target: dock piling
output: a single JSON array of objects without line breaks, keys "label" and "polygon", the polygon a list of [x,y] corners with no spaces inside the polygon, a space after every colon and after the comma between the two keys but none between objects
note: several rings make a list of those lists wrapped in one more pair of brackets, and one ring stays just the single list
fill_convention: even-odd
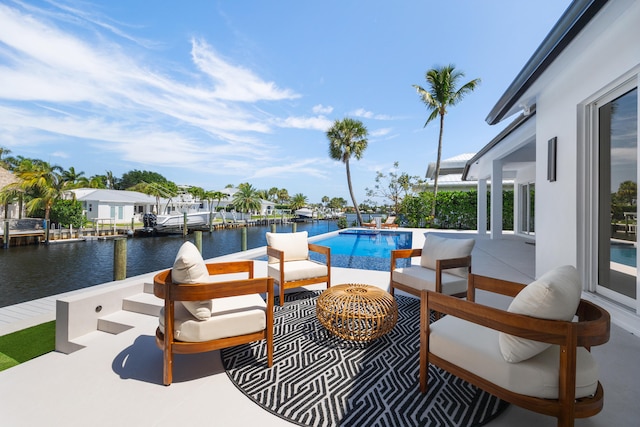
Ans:
[{"label": "dock piling", "polygon": [[123,280],[126,278],[127,247],[127,240],[124,238],[115,238],[114,241],[114,281]]}]

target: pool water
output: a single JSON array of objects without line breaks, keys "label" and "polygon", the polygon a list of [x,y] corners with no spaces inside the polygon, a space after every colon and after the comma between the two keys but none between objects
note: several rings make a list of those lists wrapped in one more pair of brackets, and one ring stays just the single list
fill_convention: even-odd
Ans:
[{"label": "pool water", "polygon": [[611,244],[610,249],[610,260],[617,263],[627,265],[627,266],[636,267],[636,248],[631,244]]},{"label": "pool water", "polygon": [[[412,232],[376,230],[347,229],[342,231],[337,235],[312,242],[331,248],[331,265],[337,267],[385,271],[389,271],[390,265],[391,251],[397,249],[407,249],[412,247]],[[399,261],[398,266],[406,266],[410,265],[410,258]],[[311,258],[322,261],[322,255],[311,253]]]}]

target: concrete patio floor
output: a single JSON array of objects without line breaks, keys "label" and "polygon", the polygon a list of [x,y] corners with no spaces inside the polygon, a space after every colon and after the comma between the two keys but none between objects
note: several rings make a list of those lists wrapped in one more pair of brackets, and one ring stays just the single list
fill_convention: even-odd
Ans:
[{"label": "concrete patio floor", "polygon": [[[260,425],[264,427],[293,425],[263,410],[247,398],[229,381],[220,361],[219,352],[190,355],[176,355],[174,365],[174,383],[168,387],[162,386],[162,354],[155,344],[154,332],[157,325],[157,317],[124,311],[121,315],[135,327],[115,335],[97,331],[86,335],[79,340],[86,348],[70,354],[53,352],[0,373],[0,423],[4,426],[112,426],[116,425],[167,426],[201,423],[231,426]],[[604,410],[595,417],[576,421],[576,426],[635,426],[640,415],[640,370],[637,366],[640,355],[640,339],[612,324],[611,342],[592,350],[599,363],[605,395]],[[511,236],[497,242],[471,233],[455,233],[454,237],[471,235],[477,239],[473,254],[473,272],[525,283],[534,280],[534,245]],[[488,426],[556,426],[555,419],[530,412],[512,405]],[[388,289],[389,273],[384,272],[338,268],[332,268],[332,283],[367,283]],[[422,247],[424,230],[414,230],[413,247]],[[266,275],[266,262],[256,262],[256,276]],[[508,302],[482,296],[480,301],[503,306]],[[247,257],[247,252],[222,258]],[[325,286],[310,286],[311,290]]]}]

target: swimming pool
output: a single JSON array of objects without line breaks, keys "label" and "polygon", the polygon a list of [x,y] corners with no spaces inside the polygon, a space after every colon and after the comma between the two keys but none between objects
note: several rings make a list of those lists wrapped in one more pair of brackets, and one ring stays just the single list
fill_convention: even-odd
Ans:
[{"label": "swimming pool", "polygon": [[[331,237],[315,241],[313,243],[331,248],[331,265],[337,267],[385,271],[389,271],[390,265],[391,251],[397,249],[407,249],[412,247],[412,232],[377,230],[346,229]],[[407,259],[399,261],[398,266],[404,266],[409,264],[411,260]],[[311,259],[321,260],[321,255],[311,253]]]},{"label": "swimming pool", "polygon": [[633,267],[636,267],[636,247],[632,244],[618,244],[612,243],[610,247],[610,260],[617,263],[622,264]]}]

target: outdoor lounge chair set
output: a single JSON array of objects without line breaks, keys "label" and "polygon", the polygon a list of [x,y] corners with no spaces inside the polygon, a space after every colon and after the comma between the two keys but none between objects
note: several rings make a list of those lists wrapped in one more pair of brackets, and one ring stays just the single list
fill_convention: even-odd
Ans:
[{"label": "outdoor lounge chair set", "polygon": [[[558,267],[527,285],[471,274],[471,253],[476,240],[448,238],[427,234],[423,248],[391,251],[390,292],[403,291],[420,298],[419,388],[424,394],[428,387],[428,365],[433,364],[506,401],[533,411],[556,417],[560,426],[572,426],[574,419],[596,415],[603,407],[603,389],[598,379],[597,364],[589,349],[609,341],[610,315],[599,307],[581,298],[582,286],[576,269],[571,266]],[[164,351],[164,384],[171,385],[173,354],[203,352],[265,339],[268,367],[273,364],[273,329],[274,283],[279,285],[280,306],[284,299],[284,289],[325,282],[330,287],[330,248],[307,243],[307,232],[297,233],[267,233],[268,278],[253,278],[253,261],[245,261],[205,264],[197,248],[192,243],[185,243],[178,253],[173,269],[159,273],[154,279],[154,294],[165,300],[156,334],[157,345]],[[477,290],[505,295],[514,298],[507,311],[476,303]],[[397,268],[398,259],[419,257],[420,263]],[[326,263],[309,260],[309,251],[316,251],[326,256]],[[226,281],[212,282],[211,276],[223,277]],[[429,318],[431,311],[437,314],[432,324]]]}]

